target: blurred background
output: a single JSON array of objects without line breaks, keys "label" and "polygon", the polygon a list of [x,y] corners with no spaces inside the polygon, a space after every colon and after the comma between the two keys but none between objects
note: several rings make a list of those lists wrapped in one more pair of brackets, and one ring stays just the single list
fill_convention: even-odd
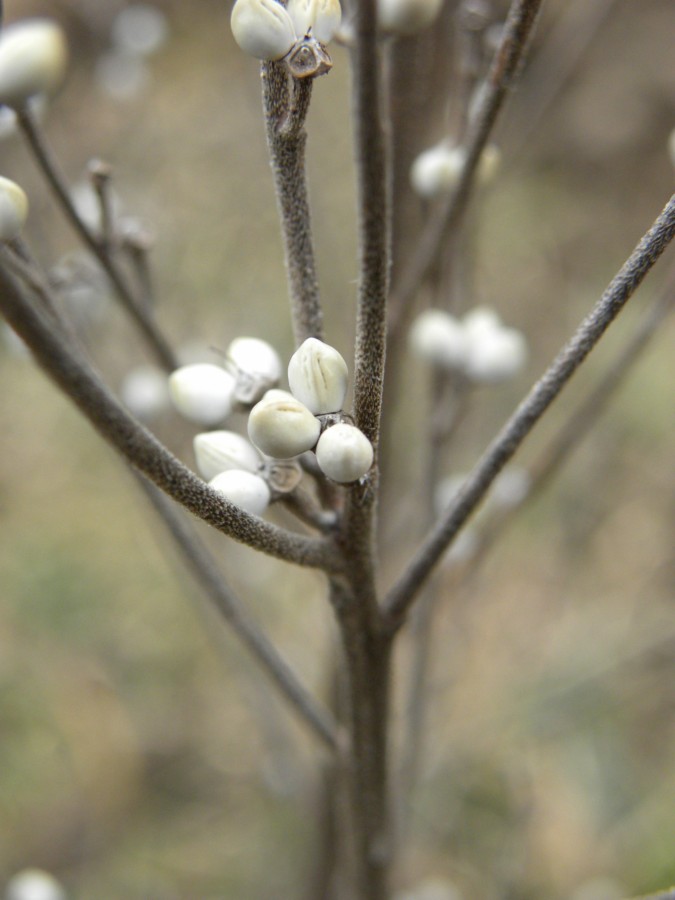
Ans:
[{"label": "blurred background", "polygon": [[[73,899],[301,898],[314,851],[313,797],[319,752],[208,609],[122,464],[5,333],[0,354],[0,889],[16,871],[36,866],[54,873]],[[473,579],[444,598],[435,635],[428,735],[399,882],[403,896],[427,900],[560,898],[614,900],[675,883],[675,625],[673,587],[673,322],[665,325],[554,485],[529,505]],[[286,359],[292,349],[280,240],[260,107],[259,66],[236,48],[229,32],[229,5],[213,0],[154,2],[146,19],[119,18],[134,5],[114,0],[7,0],[6,22],[37,14],[58,17],[69,35],[72,58],[67,84],[43,116],[46,133],[74,190],[84,183],[87,161],[97,156],[112,164],[121,211],[157,235],[152,257],[160,323],[187,358],[206,358],[241,334],[268,339]],[[549,0],[528,67],[496,135],[504,155],[503,173],[472,207],[475,297],[527,335],[531,357],[526,372],[504,387],[478,392],[446,474],[466,470],[601,292],[671,195],[674,178],[666,141],[675,123],[675,16],[671,0],[570,3]],[[332,73],[317,82],[309,118],[309,166],[315,237],[329,339],[351,362],[356,252],[347,52],[336,46]],[[204,531],[236,587],[303,678],[319,692],[334,635],[320,577],[255,556]],[[22,184],[31,200],[29,240],[45,266],[72,265],[77,246],[20,140],[8,127],[0,146],[0,172]],[[532,459],[627,339],[675,266],[671,249],[520,454]],[[70,298],[109,381],[118,390],[144,352],[116,307],[86,290]],[[426,371],[410,359],[410,386],[398,410],[400,521],[406,520],[419,474]],[[152,421],[153,430],[190,466],[193,429],[168,410]],[[391,584],[411,548],[394,526],[382,579]],[[590,28],[592,10],[606,11],[585,49],[570,24]],[[578,50],[577,66],[565,77],[565,66]]]}]

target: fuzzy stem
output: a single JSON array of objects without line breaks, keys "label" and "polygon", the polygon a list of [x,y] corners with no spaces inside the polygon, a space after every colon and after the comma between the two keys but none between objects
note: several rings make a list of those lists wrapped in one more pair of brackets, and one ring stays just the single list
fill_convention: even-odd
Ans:
[{"label": "fuzzy stem", "polygon": [[[293,327],[296,347],[309,337],[323,338],[323,314],[321,308],[313,245],[305,162],[305,148],[307,136],[304,126],[311,96],[312,79],[290,79],[283,62],[266,61],[262,63],[261,69],[267,138],[273,172],[283,240]],[[289,83],[293,83],[292,96]]]},{"label": "fuzzy stem", "polygon": [[457,534],[480,503],[494,480],[591,351],[664,251],[675,234],[675,194],[667,205],[570,340],[518,407],[473,469],[456,498],[441,521],[433,528],[398,581],[391,590],[385,602],[385,613],[389,627],[393,632],[402,625],[420,589]]},{"label": "fuzzy stem", "polygon": [[73,204],[65,182],[37,124],[31,112],[26,109],[17,113],[17,120],[37,163],[45,178],[59,202],[65,215],[83,242],[92,252],[109,278],[123,306],[140,332],[159,363],[166,371],[171,372],[177,367],[176,358],[168,342],[153,319],[138,301],[120,270],[105,241],[101,242],[90,230],[79,216]]},{"label": "fuzzy stem", "polygon": [[128,462],[175,500],[204,521],[236,540],[272,556],[301,565],[337,572],[341,570],[341,560],[334,547],[325,540],[305,537],[288,532],[245,512],[212,489],[185,466],[143,426],[135,420],[114,396],[88,362],[54,328],[50,318],[28,300],[23,287],[8,270],[0,265],[0,308],[11,326],[30,348],[38,363],[85,415],[103,438],[118,450]]}]

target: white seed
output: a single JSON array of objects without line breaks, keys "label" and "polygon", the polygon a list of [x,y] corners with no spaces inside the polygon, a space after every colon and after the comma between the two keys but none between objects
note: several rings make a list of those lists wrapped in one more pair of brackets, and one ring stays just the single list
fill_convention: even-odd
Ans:
[{"label": "white seed", "polygon": [[454,188],[458,182],[463,165],[463,155],[457,152],[457,148],[453,148],[441,143],[419,154],[413,163],[410,174],[412,187],[419,196],[428,200],[448,192]]},{"label": "white seed", "polygon": [[235,380],[232,375],[219,366],[208,364],[196,364],[178,368],[169,378],[169,389],[172,400],[177,410],[188,419],[202,425],[215,425],[225,419],[232,411]]},{"label": "white seed", "polygon": [[256,450],[247,439],[235,432],[224,430],[199,433],[194,438],[193,444],[198,470],[205,480],[210,480],[222,472],[232,469],[249,471],[253,473],[257,472],[261,462],[261,458]]},{"label": "white seed", "polygon": [[329,42],[336,35],[341,23],[341,9],[339,0],[288,0],[287,11],[293,23],[296,38],[302,38],[309,34],[324,44]]},{"label": "white seed", "polygon": [[242,50],[258,59],[276,60],[286,56],[297,39],[292,20],[285,8],[275,0],[236,0],[231,17],[231,28],[235,40]]},{"label": "white seed", "polygon": [[212,488],[220,493],[230,501],[251,514],[260,516],[266,509],[270,501],[270,492],[268,486],[260,476],[244,470],[230,469],[215,476],[209,483]]},{"label": "white seed", "polygon": [[518,466],[508,466],[498,476],[493,483],[490,495],[492,503],[503,508],[509,508],[519,505],[527,496],[531,487],[531,477],[527,470]]},{"label": "white seed", "polygon": [[228,363],[236,379],[235,397],[238,402],[247,405],[252,405],[260,400],[264,393],[278,383],[282,370],[281,361],[275,349],[267,342],[256,338],[240,337],[231,342],[227,351]]},{"label": "white seed", "polygon": [[22,108],[30,98],[37,94],[52,94],[59,86],[64,76],[67,62],[67,48],[64,34],[56,23],[47,19],[35,18],[17,22],[4,28],[0,34],[0,102],[14,108]]},{"label": "white seed", "polygon": [[373,448],[366,436],[355,426],[345,423],[340,423],[325,430],[321,436],[316,448],[316,457],[319,466],[327,477],[339,483],[349,483],[357,480],[367,473],[373,463]]},{"label": "white seed", "polygon": [[280,459],[286,459],[296,456],[313,448],[319,436],[321,426],[319,422],[306,406],[293,397],[272,400],[264,398],[252,408],[248,422],[248,431],[250,439],[261,452],[269,456]]},{"label": "white seed", "polygon": [[428,309],[418,315],[411,327],[408,340],[411,351],[416,357],[428,363],[450,370],[458,369],[463,366],[467,353],[467,342],[465,330],[462,324],[450,314],[438,309]]},{"label": "white seed", "polygon": [[0,241],[9,241],[18,237],[25,223],[28,213],[28,201],[25,192],[14,182],[9,179],[0,177]]},{"label": "white seed", "polygon": [[33,868],[20,871],[10,878],[6,885],[4,896],[5,900],[66,900],[66,892],[58,881],[49,873],[39,869]]},{"label": "white seed", "polygon": [[437,16],[442,6],[442,0],[377,0],[377,13],[379,26],[384,30],[400,35],[413,35],[431,24]]},{"label": "white seed", "polygon": [[466,313],[461,320],[463,326],[470,339],[479,339],[485,333],[491,334],[502,327],[501,319],[495,311],[485,306],[478,306]]},{"label": "white seed", "polygon": [[150,420],[165,411],[169,406],[169,393],[165,371],[151,365],[143,365],[135,368],[127,374],[121,385],[120,392],[121,398],[130,411],[139,418],[145,420]]},{"label": "white seed", "polygon": [[515,329],[499,328],[492,332],[486,331],[477,339],[472,340],[464,369],[466,376],[477,383],[495,384],[509,379],[522,369],[527,359],[527,346],[524,336]]},{"label": "white seed", "polygon": [[341,410],[345,399],[348,381],[348,367],[340,353],[329,345],[315,338],[307,338],[292,356],[288,368],[288,380],[293,395],[303,403],[313,414],[323,414]]}]

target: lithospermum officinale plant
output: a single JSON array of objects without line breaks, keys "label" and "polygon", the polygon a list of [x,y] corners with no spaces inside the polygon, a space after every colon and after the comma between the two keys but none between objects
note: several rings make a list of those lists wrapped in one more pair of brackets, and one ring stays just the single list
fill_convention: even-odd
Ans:
[{"label": "lithospermum officinale plant", "polygon": [[[418,769],[433,615],[474,567],[505,524],[547,480],[595,419],[615,384],[672,307],[672,288],[645,317],[608,371],[540,457],[525,470],[510,461],[664,252],[675,232],[675,198],[670,198],[602,294],[466,474],[443,480],[453,443],[464,426],[467,406],[524,370],[535,334],[525,336],[493,310],[472,301],[466,261],[472,197],[496,175],[501,155],[492,138],[510,92],[526,71],[543,0],[351,0],[236,0],[231,11],[231,30],[240,49],[261,62],[263,112],[284,249],[295,348],[287,367],[275,347],[258,337],[235,337],[215,360],[183,361],[150,304],[149,242],[143,229],[125,227],[116,212],[110,168],[97,160],[88,169],[96,205],[93,221],[78,208],[46,141],[39,110],[59,87],[66,67],[66,39],[57,24],[43,19],[7,24],[0,39],[0,101],[14,115],[17,129],[91,259],[141,337],[154,367],[132,371],[119,399],[95,367],[96,353],[61,300],[65,273],[45,272],[22,233],[30,215],[25,191],[7,178],[0,179],[0,308],[8,324],[29,348],[35,360],[131,468],[196,580],[319,746],[322,758],[317,863],[307,888],[314,900],[384,900],[403,888],[408,811]],[[351,66],[358,217],[358,268],[354,347],[337,349],[324,324],[306,178],[306,122],[317,77],[329,77],[333,66]],[[215,558],[190,521],[191,515],[264,555],[322,572],[327,614],[335,618],[339,640],[325,698],[302,682],[226,581]],[[399,520],[395,415],[406,401],[402,373],[415,364],[428,380],[428,424],[415,452],[423,455],[424,482],[416,491],[407,555],[392,540],[389,522]],[[195,426],[194,459],[183,462],[144,425],[165,396]],[[405,716],[394,716],[394,647],[408,641],[398,678],[409,692]],[[490,491],[481,530],[466,527]],[[454,111],[445,135],[438,130],[450,100]],[[262,245],[257,265],[276,250]],[[217,28],[228,28],[225,4]],[[447,273],[462,268],[464,279]]]}]

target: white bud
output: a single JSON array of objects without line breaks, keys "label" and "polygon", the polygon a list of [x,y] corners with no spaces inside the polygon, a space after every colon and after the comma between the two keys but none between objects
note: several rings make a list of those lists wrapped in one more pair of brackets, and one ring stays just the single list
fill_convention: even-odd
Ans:
[{"label": "white bud", "polygon": [[169,406],[169,394],[166,375],[162,370],[157,367],[149,365],[142,365],[129,372],[121,384],[120,393],[121,398],[130,411],[140,419],[149,420],[165,411]]},{"label": "white bud", "polygon": [[237,469],[249,471],[253,473],[257,472],[261,462],[259,454],[246,438],[232,431],[222,430],[197,434],[194,438],[193,444],[198,470],[205,480],[210,480],[222,472],[232,469]]},{"label": "white bud", "polygon": [[377,0],[377,13],[379,26],[384,30],[400,35],[413,35],[431,24],[437,16],[442,6],[442,0]]},{"label": "white bud", "polygon": [[[419,154],[413,163],[410,175],[412,186],[419,196],[429,199],[451,192],[458,185],[466,160],[466,149],[460,146],[449,146],[445,143],[441,143]],[[485,147],[478,162],[476,177],[480,184],[486,184],[494,178],[501,161],[501,152],[497,146],[490,144]]]},{"label": "white bud", "polygon": [[248,431],[250,439],[261,452],[269,456],[280,459],[286,459],[296,456],[313,448],[319,436],[321,426],[319,422],[306,406],[293,397],[270,400],[266,395],[250,412],[248,423]]},{"label": "white bud", "polygon": [[51,94],[58,88],[64,76],[67,60],[67,48],[64,35],[60,27],[52,20],[35,18],[24,20],[8,26],[0,32],[0,102],[14,108],[23,108],[30,98],[37,94]]},{"label": "white bud", "polygon": [[282,370],[281,361],[275,349],[267,342],[256,338],[241,337],[232,341],[227,350],[228,363],[235,376],[235,398],[238,402],[248,405],[256,403],[266,391],[278,383]]},{"label": "white bud", "polygon": [[365,435],[355,426],[345,423],[340,423],[326,429],[321,436],[316,448],[316,457],[319,466],[327,477],[339,483],[349,483],[357,480],[367,473],[373,463],[373,447]]},{"label": "white bud", "polygon": [[296,35],[293,23],[287,10],[275,0],[236,0],[231,14],[231,28],[235,40],[242,50],[257,59],[275,60],[280,59],[287,55],[296,41]]},{"label": "white bud", "polygon": [[303,38],[309,34],[324,44],[329,42],[335,35],[340,27],[341,19],[341,9],[339,0],[289,0],[287,10],[292,20],[296,37]]},{"label": "white bud", "polygon": [[499,328],[491,332],[487,331],[471,340],[469,351],[464,369],[466,376],[475,382],[493,384],[507,380],[521,370],[527,359],[527,346],[524,336],[515,329]]},{"label": "white bud", "polygon": [[32,868],[16,873],[7,883],[4,895],[5,900],[66,900],[66,892],[57,880],[50,874],[42,870]]},{"label": "white bud", "polygon": [[408,338],[411,351],[416,357],[428,363],[447,369],[457,369],[463,366],[467,353],[467,345],[466,334],[462,324],[450,314],[438,309],[428,309],[417,316],[411,327]]},{"label": "white bud", "polygon": [[497,506],[504,508],[514,507],[521,503],[527,496],[531,487],[531,478],[526,469],[516,466],[509,466],[498,475],[493,484],[490,495],[490,500]]},{"label": "white bud", "polygon": [[502,327],[502,323],[497,313],[493,310],[484,306],[479,306],[474,308],[465,314],[462,319],[462,324],[466,332],[470,339],[478,339],[485,333],[492,333]]},{"label": "white bud", "polygon": [[324,414],[341,410],[343,405],[347,389],[348,377],[348,367],[340,353],[329,345],[315,338],[307,338],[291,358],[288,367],[288,380],[293,395],[303,403],[313,414]]},{"label": "white bud", "polygon": [[263,396],[258,403],[273,403],[279,401],[292,401],[296,399],[291,392],[280,389],[269,389]]},{"label": "white bud", "polygon": [[263,478],[248,471],[234,469],[230,469],[215,476],[209,483],[212,488],[220,493],[231,502],[250,514],[261,516],[269,504],[271,495],[268,487]]},{"label": "white bud", "polygon": [[422,198],[430,199],[451,191],[458,183],[463,165],[463,155],[457,152],[457,148],[453,148],[441,143],[419,154],[413,163],[410,174],[411,183],[416,193]]},{"label": "white bud", "polygon": [[0,176],[0,241],[9,241],[18,237],[25,223],[28,213],[28,201],[25,193],[15,182]]},{"label": "white bud", "polygon": [[202,425],[214,425],[225,419],[232,411],[235,380],[232,375],[219,366],[208,364],[195,364],[179,368],[169,377],[169,389],[172,401],[177,410],[188,419]]}]

